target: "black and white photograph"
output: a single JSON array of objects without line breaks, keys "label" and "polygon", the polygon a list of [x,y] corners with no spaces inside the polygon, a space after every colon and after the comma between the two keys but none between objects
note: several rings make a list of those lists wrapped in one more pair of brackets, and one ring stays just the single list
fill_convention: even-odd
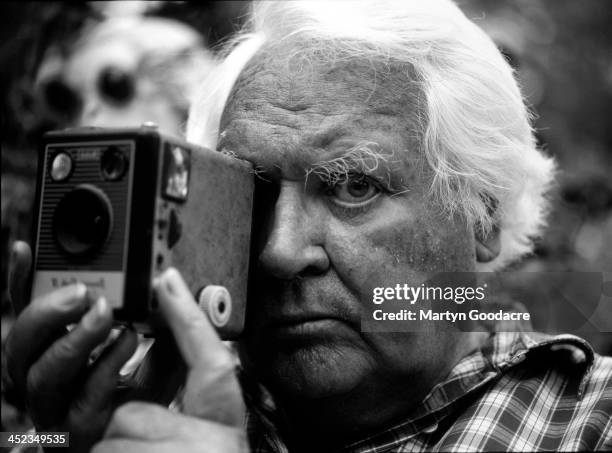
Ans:
[{"label": "black and white photograph", "polygon": [[603,0],[360,0],[120,1],[0,1],[2,341],[0,453],[346,453],[612,451],[612,2]]}]

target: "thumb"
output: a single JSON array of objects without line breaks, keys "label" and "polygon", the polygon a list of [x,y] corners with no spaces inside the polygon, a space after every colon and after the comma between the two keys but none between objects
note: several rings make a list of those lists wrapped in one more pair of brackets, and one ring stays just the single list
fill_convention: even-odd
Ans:
[{"label": "thumb", "polygon": [[239,384],[235,372],[237,364],[237,359],[230,349],[222,342],[206,316],[199,308],[187,286],[176,269],[169,269],[154,282],[160,308],[174,336],[179,350],[187,366],[187,380],[182,401],[182,412],[186,414],[236,427],[243,427],[245,409]]}]

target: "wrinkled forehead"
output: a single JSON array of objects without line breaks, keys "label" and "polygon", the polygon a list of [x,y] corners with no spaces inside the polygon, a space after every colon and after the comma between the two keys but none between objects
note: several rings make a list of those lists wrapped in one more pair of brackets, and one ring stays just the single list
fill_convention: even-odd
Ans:
[{"label": "wrinkled forehead", "polygon": [[278,109],[278,115],[283,111],[316,115],[367,115],[371,114],[400,117],[408,121],[407,125],[415,126],[423,103],[421,91],[411,66],[398,67],[389,62],[376,61],[342,52],[326,51],[322,49],[304,50],[295,45],[288,44],[284,46],[264,47],[248,63],[239,76],[231,92],[221,120],[221,132],[235,119],[256,115],[274,114],[274,109]]}]

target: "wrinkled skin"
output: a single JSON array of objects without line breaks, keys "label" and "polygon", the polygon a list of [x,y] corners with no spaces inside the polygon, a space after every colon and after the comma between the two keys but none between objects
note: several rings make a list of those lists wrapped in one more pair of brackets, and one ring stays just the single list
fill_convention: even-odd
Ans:
[{"label": "wrinkled skin", "polygon": [[[290,430],[299,427],[307,433],[335,434],[339,443],[351,440],[407,414],[473,345],[471,335],[462,335],[438,323],[419,333],[365,333],[360,331],[361,315],[372,301],[372,287],[407,283],[416,286],[442,271],[474,271],[475,261],[475,235],[463,220],[444,217],[425,195],[432,179],[420,162],[415,127],[418,91],[406,91],[407,77],[398,71],[379,71],[373,84],[374,69],[366,65],[309,66],[292,71],[291,66],[276,59],[283,49],[260,52],[242,73],[222,117],[220,147],[253,162],[261,172],[268,202],[261,210],[256,285],[250,299],[247,336],[241,343],[241,355],[249,370],[271,390],[288,417]],[[392,158],[366,177],[355,175],[332,186],[308,170],[316,163],[336,158],[362,141],[376,142]],[[304,446],[307,438],[295,442]]]},{"label": "wrinkled skin", "polygon": [[[473,271],[476,258],[474,232],[462,219],[444,217],[426,195],[432,177],[421,163],[415,126],[419,92],[406,90],[407,79],[398,71],[379,71],[374,80],[372,67],[365,65],[308,66],[304,71],[293,72],[287,65],[269,59],[270,54],[283,55],[277,50],[260,53],[243,73],[223,114],[219,146],[253,162],[261,172],[263,195],[258,213],[254,283],[247,313],[247,330],[239,348],[244,366],[272,391],[286,419],[290,443],[306,451],[322,451],[359,438],[407,415],[475,344],[470,334],[462,334],[441,323],[426,325],[424,331],[411,333],[365,333],[360,330],[361,315],[371,302],[373,286],[417,285],[444,271]],[[195,305],[188,295],[169,290],[163,306],[188,369],[187,391],[194,403],[183,416],[158,406],[129,404],[103,416],[100,425],[109,424],[95,451],[180,451],[205,448],[219,452],[224,445],[232,452],[242,448],[244,432],[238,426],[242,411],[237,384],[230,371],[219,341],[200,336],[211,328],[204,316],[193,313]],[[75,360],[66,351],[78,351],[77,367],[82,367],[97,340],[85,321],[80,338],[47,336],[37,339],[36,353],[10,367],[14,377],[23,377],[37,368],[60,388],[62,372],[48,356],[52,347],[63,357],[62,364]],[[48,332],[80,318],[91,307],[82,294],[54,294],[37,301],[35,306],[57,314],[62,319],[45,321],[39,310],[25,309],[16,335],[35,339],[35,323],[46,325]],[[362,141],[376,142],[389,160],[366,174],[355,171],[333,184],[311,171],[314,164],[341,156]],[[109,352],[110,374],[114,376],[134,346],[126,345],[124,353]],[[96,405],[86,405],[87,413],[95,413],[96,407],[109,407],[113,389],[109,385]],[[100,428],[83,433],[85,446],[100,440]],[[110,326],[108,311],[96,334],[101,340]],[[102,379],[95,369],[89,369],[85,384]],[[33,397],[45,397],[30,386],[21,390]],[[45,426],[67,426],[60,416]],[[20,342],[13,342],[12,356],[19,357]],[[71,409],[75,401],[68,397],[64,404]],[[220,362],[223,373],[211,373]],[[225,403],[228,415],[218,419]],[[23,319],[29,311],[36,323]],[[69,322],[58,314],[70,312]],[[67,349],[56,347],[62,341]]]}]

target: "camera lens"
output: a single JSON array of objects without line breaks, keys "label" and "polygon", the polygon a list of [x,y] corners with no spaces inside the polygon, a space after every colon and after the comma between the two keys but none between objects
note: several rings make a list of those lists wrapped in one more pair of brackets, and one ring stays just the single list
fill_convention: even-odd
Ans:
[{"label": "camera lens", "polygon": [[81,185],[65,195],[59,202],[55,211],[53,223],[54,234],[58,244],[66,253],[76,256],[90,255],[100,249],[110,235],[113,217],[111,204],[106,195],[96,187],[89,185]]},{"label": "camera lens", "polygon": [[123,176],[128,166],[127,157],[123,151],[116,147],[109,147],[104,153],[101,159],[101,169],[104,179],[109,180],[118,180]]}]

